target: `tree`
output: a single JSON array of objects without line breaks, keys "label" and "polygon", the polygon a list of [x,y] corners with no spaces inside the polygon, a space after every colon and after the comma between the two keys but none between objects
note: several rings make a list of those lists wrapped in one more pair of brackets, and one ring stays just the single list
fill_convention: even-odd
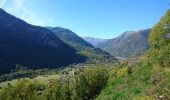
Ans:
[{"label": "tree", "polygon": [[170,37],[169,39],[170,31],[170,10],[168,10],[166,14],[161,18],[160,22],[155,25],[152,30],[150,34],[149,40],[150,46],[150,52],[149,54],[150,60],[152,63],[157,65],[158,66],[166,67],[170,65]]}]

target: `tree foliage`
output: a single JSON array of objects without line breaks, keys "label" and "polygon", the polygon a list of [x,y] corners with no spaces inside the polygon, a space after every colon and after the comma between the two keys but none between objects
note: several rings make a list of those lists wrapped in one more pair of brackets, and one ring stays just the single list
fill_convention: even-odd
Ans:
[{"label": "tree foliage", "polygon": [[80,69],[72,69],[72,71],[71,72],[67,72],[67,74],[63,73],[59,79],[53,79],[48,81],[47,83],[41,84],[35,81],[36,82],[32,82],[24,79],[25,80],[20,80],[14,85],[10,85],[10,84],[6,87],[0,90],[0,100],[45,100],[86,100],[93,99],[96,95],[100,93],[100,92],[106,84],[108,79],[108,69],[105,67],[99,66],[95,67],[88,67]]},{"label": "tree foliage", "polygon": [[150,44],[151,49],[150,50],[150,58],[151,62],[157,64],[159,66],[164,66],[162,67],[169,66],[170,64],[170,38],[168,36],[170,33],[170,10],[168,10],[166,14],[161,18],[160,22],[155,25],[152,30],[150,34],[149,42]]}]

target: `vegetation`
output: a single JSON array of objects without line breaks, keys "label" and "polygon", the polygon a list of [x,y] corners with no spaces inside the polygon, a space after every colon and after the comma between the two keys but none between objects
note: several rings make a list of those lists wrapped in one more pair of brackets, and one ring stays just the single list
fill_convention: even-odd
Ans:
[{"label": "vegetation", "polygon": [[113,63],[117,62],[116,58],[112,56],[108,53],[104,51],[101,50],[101,49],[93,47],[92,45],[85,41],[80,37],[73,32],[71,30],[58,27],[52,28],[50,27],[46,27],[49,29],[58,37],[63,41],[78,51],[76,52],[84,57],[86,57],[86,62],[84,63],[91,63],[89,64],[100,63]]},{"label": "vegetation", "polygon": [[60,74],[60,78],[56,78],[50,79],[49,80],[45,82],[41,82],[41,83],[37,80],[33,81],[27,79],[23,79],[17,80],[19,81],[14,84],[10,84],[10,83],[2,88],[0,91],[0,99],[3,100],[12,100],[10,99],[17,100],[33,100],[37,99],[50,100],[66,100],[64,99],[71,100],[75,100],[80,99],[87,100],[92,99],[96,96],[95,95],[99,94],[101,89],[104,87],[107,82],[108,78],[108,68],[101,66],[95,66],[88,67],[88,66],[85,68],[70,68],[62,70],[63,72],[64,73]]},{"label": "vegetation", "polygon": [[29,78],[32,79],[37,77],[38,76],[53,75],[58,74],[59,73],[61,68],[59,69],[60,68],[56,69],[46,69],[48,68],[44,69],[40,69],[36,70],[30,69],[27,68],[22,66],[23,65],[18,65],[17,63],[16,68],[15,70],[11,70],[11,73],[9,74],[4,74],[0,75],[0,82],[9,81],[15,79],[25,78]]},{"label": "vegetation", "polygon": [[9,73],[11,69],[15,69],[15,64],[20,64],[33,69],[48,68],[54,68],[58,67],[67,66],[70,64],[83,62],[86,61],[86,57],[77,54],[75,49],[71,47],[67,44],[62,41],[57,37],[52,32],[45,28],[44,27],[36,26],[29,24],[24,21],[9,14],[2,9],[0,8],[0,37],[0,71],[1,69],[0,74]]},{"label": "vegetation", "polygon": [[150,45],[150,49],[148,53],[144,56],[142,61],[140,61],[140,64],[136,64],[136,68],[135,66],[131,67],[130,74],[127,68],[127,64],[125,64],[125,66],[115,70],[111,71],[110,78],[105,88],[101,93],[96,99],[101,100],[113,99],[114,100],[143,100],[169,100],[170,98],[170,67],[169,69],[170,63],[170,39],[169,35],[170,29],[169,24],[170,26],[170,10],[168,10],[165,16],[163,16],[159,23],[154,26],[150,34],[150,39],[149,37]]},{"label": "vegetation", "polygon": [[170,10],[168,10],[166,14],[161,18],[160,22],[155,25],[152,30],[150,34],[150,38],[149,39],[151,48],[150,50],[150,54],[149,54],[151,62],[154,63],[155,63],[156,67],[157,66],[167,67],[170,66],[170,37],[167,35],[170,35]]},{"label": "vegetation", "polygon": [[[148,52],[144,55],[133,57],[135,58],[130,58],[120,63],[113,64],[112,61],[106,62],[104,58],[107,58],[107,60],[113,60],[114,63],[116,59],[110,59],[110,55],[99,49],[92,48],[88,49],[87,48],[79,51],[80,55],[90,56],[88,64],[86,63],[74,65],[58,69],[41,69],[37,70],[29,69],[20,65],[16,65],[16,70],[11,70],[11,74],[5,74],[0,76],[0,100],[94,100],[92,99],[101,100],[163,100],[170,100],[170,37],[170,10],[168,10],[166,14],[162,18],[159,23],[154,26],[150,34],[149,42],[150,44],[150,48]],[[102,62],[104,63],[100,63],[99,60]],[[94,63],[90,65],[89,63]]]},{"label": "vegetation", "polygon": [[141,65],[138,65],[135,67],[130,68],[125,66],[117,69],[113,69],[110,74],[109,80],[105,88],[106,89],[103,89],[101,93],[96,99],[99,100],[111,100],[109,99],[116,100],[156,100],[154,99],[163,100],[169,100],[170,98],[170,82],[170,76],[169,78],[170,72],[168,67],[168,69],[156,68],[151,65],[148,64],[143,62]]},{"label": "vegetation", "polygon": [[108,53],[97,48],[90,48],[88,49],[84,49],[84,50],[79,52],[79,54],[84,55],[82,56],[87,56],[87,61],[84,63],[95,64],[110,64],[108,63],[112,64],[116,64],[120,62],[116,59],[116,58],[112,56]]}]

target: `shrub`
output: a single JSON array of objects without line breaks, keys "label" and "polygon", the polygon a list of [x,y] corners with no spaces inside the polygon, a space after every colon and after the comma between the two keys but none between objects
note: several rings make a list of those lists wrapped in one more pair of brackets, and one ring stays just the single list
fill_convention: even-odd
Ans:
[{"label": "shrub", "polygon": [[170,66],[170,40],[167,35],[169,35],[170,33],[170,10],[168,10],[166,14],[162,18],[159,23],[156,24],[153,28],[150,34],[149,40],[150,46],[150,52],[149,57],[150,55],[150,61],[155,65],[163,67],[167,67]]}]

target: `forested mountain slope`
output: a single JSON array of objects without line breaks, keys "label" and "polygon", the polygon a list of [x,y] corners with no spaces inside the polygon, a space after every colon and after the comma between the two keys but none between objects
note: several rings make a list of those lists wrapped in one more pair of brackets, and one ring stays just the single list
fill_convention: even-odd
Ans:
[{"label": "forested mountain slope", "polygon": [[142,54],[147,50],[148,50],[149,46],[148,42],[149,32],[152,30],[150,29],[144,29],[146,30],[133,31],[129,31],[125,32],[121,35],[116,38],[111,39],[98,45],[98,47],[105,51],[109,52],[111,54],[116,57],[129,57],[137,55]]},{"label": "forested mountain slope", "polygon": [[45,28],[38,26],[34,26],[27,23],[22,20],[15,17],[11,15],[4,11],[4,10],[0,9],[0,60],[0,73],[9,71],[14,68],[15,68],[15,64],[19,64],[32,68],[40,68],[49,67],[51,68],[58,67],[74,63],[78,63],[84,61],[82,60],[86,60],[81,56],[77,54],[76,55],[76,50],[60,40],[60,39],[55,36],[52,32]]},{"label": "forested mountain slope", "polygon": [[53,27],[55,28],[50,27],[46,27],[50,30],[58,37],[67,44],[71,46],[72,47],[77,50],[78,53],[86,57],[87,57],[87,62],[90,63],[113,63],[117,61],[118,60],[113,57],[113,56],[106,52],[98,48],[96,48],[89,43],[84,40],[75,33],[68,29],[63,28],[59,27]]}]

